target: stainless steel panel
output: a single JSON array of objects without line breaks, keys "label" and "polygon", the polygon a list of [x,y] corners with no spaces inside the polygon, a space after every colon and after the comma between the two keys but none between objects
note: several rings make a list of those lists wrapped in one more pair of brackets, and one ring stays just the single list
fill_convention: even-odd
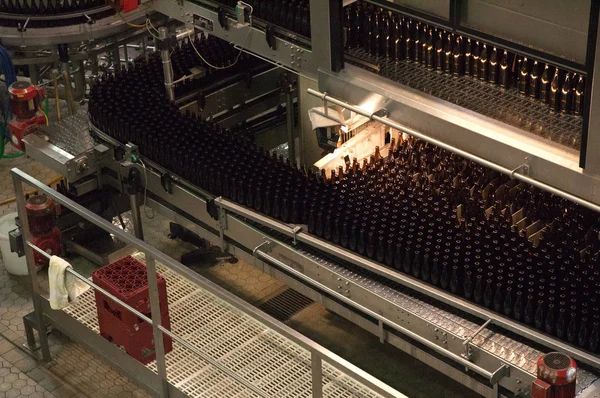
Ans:
[{"label": "stainless steel panel", "polygon": [[[206,94],[205,99],[205,106],[201,109],[199,114],[204,118],[208,118],[233,107],[233,106],[242,104],[247,101],[269,92],[280,89],[280,79],[282,74],[287,72],[280,68],[273,67],[273,68],[253,76],[249,82],[245,78],[213,92]],[[195,93],[177,100],[178,103],[197,98],[197,94]]]},{"label": "stainless steel panel", "polygon": [[[92,25],[86,24],[80,24],[68,26],[51,28],[28,28],[23,32],[19,32],[17,28],[0,27],[0,42],[3,46],[10,47],[19,47],[24,44],[28,49],[39,48],[64,43],[86,42],[90,40],[99,40],[110,36],[114,36],[132,30],[117,14],[109,17],[98,20]],[[145,7],[140,7],[127,16],[129,21],[143,21],[144,14],[148,11]]]},{"label": "stainless steel panel", "polygon": [[34,133],[27,136],[23,139],[27,155],[60,174],[70,180],[75,180],[91,174],[97,170],[93,158],[93,150],[74,156],[46,140],[41,136]]},{"label": "stainless steel panel", "polygon": [[527,0],[515,1],[493,0],[468,0],[463,2],[463,14],[461,18],[461,24],[485,33],[534,48],[585,65],[588,26],[591,0],[552,1],[542,0]]},{"label": "stainless steel panel", "polygon": [[191,27],[194,23],[194,15],[200,16],[212,22],[211,28],[202,28],[196,24],[196,27],[238,46],[248,52],[256,54],[269,60],[273,63],[281,65],[300,73],[316,76],[317,68],[313,62],[313,56],[310,50],[277,37],[274,51],[268,46],[265,32],[254,27],[234,27],[236,20],[228,18],[229,28],[225,29],[220,26],[217,12],[208,9],[188,1],[179,3],[175,0],[155,0],[149,4],[153,9],[180,21]]}]

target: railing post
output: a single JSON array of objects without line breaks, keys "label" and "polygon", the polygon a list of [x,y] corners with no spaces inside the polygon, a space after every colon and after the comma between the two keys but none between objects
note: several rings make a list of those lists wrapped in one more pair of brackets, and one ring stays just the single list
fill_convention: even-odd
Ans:
[{"label": "railing post", "polygon": [[311,351],[311,364],[312,386],[312,398],[323,398],[322,367],[322,361],[321,357],[319,353],[315,351]]},{"label": "railing post", "polygon": [[[46,326],[44,320],[43,307],[40,294],[39,282],[37,276],[37,271],[33,251],[29,245],[25,243],[24,248],[28,270],[31,281],[31,289],[36,321],[38,328],[39,341],[42,352],[42,357],[45,363],[49,363],[52,359],[49,348],[46,332]],[[31,242],[31,234],[25,206],[25,200],[23,187],[23,183],[19,177],[11,172],[19,217],[21,224],[21,231],[24,242]],[[34,347],[29,348],[34,349]]]},{"label": "railing post", "polygon": [[151,313],[156,359],[158,374],[162,381],[162,397],[169,397],[169,386],[166,368],[166,360],[165,355],[163,333],[160,329],[161,323],[161,315],[155,259],[146,252],[145,251],[145,256],[147,272],[148,285],[150,300]]}]

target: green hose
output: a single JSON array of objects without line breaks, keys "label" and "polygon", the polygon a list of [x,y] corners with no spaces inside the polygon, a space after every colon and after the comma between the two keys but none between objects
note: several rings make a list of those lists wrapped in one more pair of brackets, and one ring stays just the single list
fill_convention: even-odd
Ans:
[{"label": "green hose", "polygon": [[[5,149],[5,145],[7,141],[4,139],[4,135],[2,135],[2,138],[0,138],[0,159],[12,159],[20,157],[24,155],[25,154],[24,152],[20,152],[13,154],[6,154],[4,153]],[[4,134],[3,130],[2,134]]]}]

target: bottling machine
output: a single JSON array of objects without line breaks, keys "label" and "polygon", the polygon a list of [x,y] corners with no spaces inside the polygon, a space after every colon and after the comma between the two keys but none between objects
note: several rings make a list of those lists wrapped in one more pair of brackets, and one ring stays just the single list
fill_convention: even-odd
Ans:
[{"label": "bottling machine", "polygon": [[[382,344],[392,344],[484,396],[593,397],[600,393],[600,264],[600,221],[598,135],[597,42],[600,5],[596,1],[503,3],[491,0],[422,2],[406,0],[297,0],[275,1],[152,0],[139,6],[182,24],[177,32],[155,27],[155,53],[89,78],[88,126],[67,131],[86,137],[87,148],[65,149],[65,132],[41,126],[22,137],[27,154],[69,176],[69,194],[74,199],[104,188],[129,201],[136,237],[143,239],[140,210],[143,203],[172,218],[207,241],[253,265],[379,337]],[[67,311],[73,320],[85,323],[86,314]],[[64,317],[48,312],[53,323],[65,322]],[[279,145],[284,141],[288,147],[284,157]],[[284,121],[287,135],[276,131]],[[68,151],[63,160],[54,153]]]}]

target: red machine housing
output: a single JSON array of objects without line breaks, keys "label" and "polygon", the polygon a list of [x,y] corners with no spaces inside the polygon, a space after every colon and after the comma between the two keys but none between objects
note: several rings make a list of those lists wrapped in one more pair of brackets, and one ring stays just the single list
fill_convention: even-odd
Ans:
[{"label": "red machine housing", "polygon": [[[155,359],[155,350],[152,326],[117,303],[96,290],[95,295],[100,332],[103,337],[121,347],[131,356],[145,365]],[[146,265],[129,256],[99,269],[92,273],[93,282],[146,316],[151,317],[151,312],[148,287]],[[162,326],[170,331],[170,321],[167,298],[166,281],[161,275],[157,274],[161,321]],[[172,339],[164,334],[163,339],[165,353],[172,351]]]},{"label": "red machine housing", "polygon": [[552,352],[539,357],[537,364],[537,379],[533,382],[532,389],[532,398],[574,398],[576,394],[576,382],[577,366],[575,361],[567,355],[556,352]]},{"label": "red machine housing", "polygon": [[43,89],[28,82],[24,81],[16,81],[8,88],[11,110],[14,116],[9,122],[9,129],[13,146],[22,151],[25,149],[22,140],[27,133],[27,129],[33,125],[44,125],[46,122],[46,118],[43,113],[38,110],[40,102],[43,98]]},{"label": "red machine housing", "polygon": [[[62,251],[61,240],[61,231],[56,227],[54,222],[55,214],[55,206],[53,201],[49,198],[43,195],[36,195],[29,198],[26,203],[26,210],[30,231],[32,235],[31,242],[44,251],[51,255],[60,255]],[[48,259],[34,250],[34,258],[36,265],[41,266],[48,263]]]},{"label": "red machine housing", "polygon": [[122,12],[126,13],[134,10],[138,8],[139,4],[139,0],[106,0],[107,5],[109,5],[116,9],[117,12]]}]

